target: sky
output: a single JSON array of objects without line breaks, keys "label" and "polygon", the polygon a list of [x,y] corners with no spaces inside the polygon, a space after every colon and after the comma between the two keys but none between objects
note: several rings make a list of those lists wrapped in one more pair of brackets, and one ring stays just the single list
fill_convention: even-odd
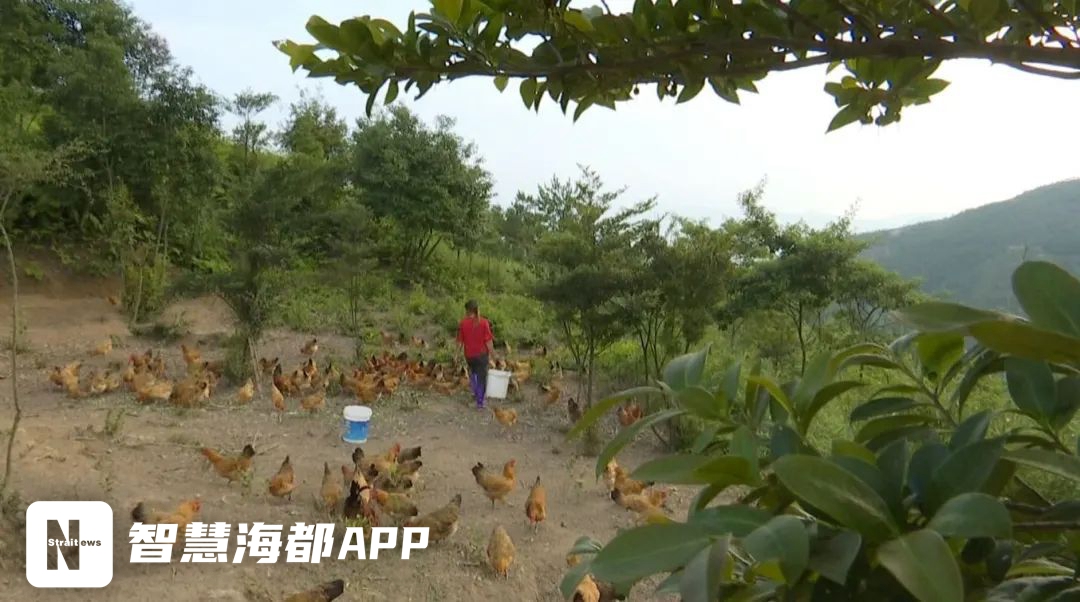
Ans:
[{"label": "sky", "polygon": [[[532,191],[555,176],[564,179],[576,176],[579,164],[594,168],[611,188],[625,187],[624,204],[655,196],[662,211],[717,223],[737,213],[737,193],[766,180],[764,204],[786,221],[801,219],[818,226],[855,207],[857,230],[876,229],[947,216],[1054,182],[1080,177],[1076,107],[1080,106],[1080,83],[1031,75],[981,61],[945,64],[936,75],[953,83],[927,105],[906,108],[901,122],[885,127],[853,125],[826,135],[825,130],[837,107],[823,89],[826,76],[823,67],[771,75],[758,85],[759,94],[744,94],[740,106],[725,102],[706,89],[689,103],[659,102],[649,88],[614,112],[599,107],[588,110],[576,124],[553,103],[545,103],[538,114],[525,109],[513,83],[500,95],[489,80],[473,79],[435,86],[422,100],[398,97],[430,123],[439,114],[455,118],[457,132],[476,145],[495,181],[495,203],[509,204],[519,190]],[[303,26],[314,13],[334,23],[367,13],[403,24],[410,10],[425,11],[431,4],[421,0],[185,0],[132,0],[134,12],[167,40],[177,61],[193,69],[198,80],[226,98],[242,90],[270,91],[282,99],[262,117],[279,125],[302,90],[319,95],[350,121],[363,114],[366,97],[357,89],[292,73],[287,58],[271,45],[277,39],[312,42]],[[628,10],[633,0],[608,1],[615,12]],[[587,6],[598,2],[583,0],[572,6]]]}]

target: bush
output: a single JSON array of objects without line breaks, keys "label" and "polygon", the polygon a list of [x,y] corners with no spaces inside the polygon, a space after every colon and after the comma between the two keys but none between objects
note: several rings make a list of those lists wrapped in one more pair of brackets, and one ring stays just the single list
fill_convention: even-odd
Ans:
[{"label": "bush", "polygon": [[[1080,457],[1071,442],[1073,419],[1080,407],[1080,332],[1074,308],[1080,307],[1080,281],[1048,263],[1027,262],[1013,276],[1014,290],[1030,321],[945,303],[928,303],[902,312],[919,331],[886,345],[867,343],[812,357],[803,375],[783,383],[735,365],[719,373],[706,370],[708,349],[672,360],[660,386],[628,391],[597,403],[569,433],[578,436],[625,398],[651,394],[670,409],[639,421],[611,441],[597,460],[597,474],[642,430],[666,421],[691,418],[705,427],[690,452],[656,459],[636,468],[633,478],[671,484],[704,485],[682,523],[652,513],[649,526],[621,532],[605,545],[583,537],[572,550],[587,557],[567,574],[560,588],[568,597],[586,573],[626,594],[640,580],[658,574],[668,575],[658,589],[687,599],[902,600],[961,602],[965,600],[1074,599],[1080,591],[1075,582],[1080,550],[1074,542]],[[810,437],[830,407],[847,402],[851,438]],[[1026,480],[1034,473],[1050,474],[1045,482],[1060,486],[1063,499],[1055,499]],[[734,485],[747,489],[738,502],[712,506],[711,502]],[[994,394],[1002,370],[1008,384],[1008,398]]]}]

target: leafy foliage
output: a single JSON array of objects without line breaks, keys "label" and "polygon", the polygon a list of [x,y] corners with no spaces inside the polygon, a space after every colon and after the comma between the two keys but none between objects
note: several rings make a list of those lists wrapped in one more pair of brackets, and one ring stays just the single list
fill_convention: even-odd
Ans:
[{"label": "leafy foliage", "polygon": [[[1080,404],[1076,383],[1080,360],[1065,350],[1080,348],[1080,281],[1051,263],[1024,262],[1013,275],[1014,293],[1027,315],[1026,319],[937,302],[918,304],[900,312],[918,330],[888,345],[863,344],[813,357],[801,377],[782,384],[754,371],[744,377],[738,364],[720,376],[707,373],[707,349],[671,360],[659,382],[599,401],[569,433],[576,436],[623,399],[647,394],[664,398],[672,409],[651,416],[657,422],[690,415],[706,423],[708,435],[692,450],[648,462],[632,472],[632,477],[664,483],[706,485],[684,519],[623,531],[606,545],[597,544],[585,570],[627,592],[636,582],[656,574],[669,574],[661,589],[691,593],[703,600],[735,598],[814,600],[908,599],[957,602],[974,597],[999,600],[1056,594],[1070,587],[1060,576],[1074,578],[1078,557],[1070,532],[1076,528],[1075,499],[1047,500],[1024,479],[1030,470],[1047,472],[1080,483],[1080,456],[1061,437]],[[855,439],[834,439],[829,449],[820,449],[809,436],[819,412],[845,395],[858,398],[850,419],[859,426]],[[1012,405],[965,414],[965,406],[981,379],[1005,372]],[[875,391],[849,375],[881,370],[899,377]],[[631,438],[620,433],[598,457],[597,475]],[[735,502],[713,502],[736,485],[748,491]],[[1026,424],[1010,428],[1000,419],[1010,413],[1025,416]]]},{"label": "leafy foliage", "polygon": [[[641,85],[654,85],[657,96],[687,103],[708,85],[717,96],[738,104],[740,91],[756,92],[755,84],[771,73],[822,65],[843,66],[845,76],[824,86],[840,109],[829,125],[830,130],[855,122],[884,125],[898,121],[905,106],[923,104],[949,84],[932,76],[944,60],[983,59],[1048,76],[1075,77],[1080,41],[1077,37],[1077,13],[1075,3],[1046,0],[1009,4],[995,0],[940,3],[925,1],[851,7],[836,2],[782,1],[732,3],[709,0],[638,0],[628,12],[612,13],[606,5],[570,9],[571,0],[487,0],[432,0],[432,11],[410,14],[404,27],[367,15],[334,25],[315,15],[306,26],[316,43],[278,42],[277,47],[289,57],[293,69],[305,68],[312,77],[333,77],[340,84],[354,84],[368,96],[368,113],[382,92],[386,103],[414,87],[422,97],[434,84],[475,76],[490,77],[501,92],[512,78],[520,80],[517,89],[526,108],[538,108],[546,95],[566,113],[573,102],[575,119],[593,105],[611,108],[636,96]],[[317,51],[329,49],[337,55],[328,58]]]}]

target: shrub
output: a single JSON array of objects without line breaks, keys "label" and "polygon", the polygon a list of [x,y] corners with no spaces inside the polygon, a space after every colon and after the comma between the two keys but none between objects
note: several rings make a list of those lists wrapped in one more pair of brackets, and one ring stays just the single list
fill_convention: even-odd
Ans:
[{"label": "shrub", "polygon": [[[1064,439],[1080,402],[1080,282],[1052,264],[1028,261],[1013,274],[1014,291],[1029,320],[943,303],[926,303],[901,312],[919,330],[888,345],[864,344],[814,357],[801,377],[782,383],[736,364],[718,374],[706,370],[708,349],[676,358],[664,369],[662,384],[632,389],[595,404],[569,434],[578,436],[624,399],[648,394],[661,400],[661,409],[622,431],[597,458],[597,474],[638,432],[664,422],[691,417],[705,426],[690,452],[660,458],[635,468],[632,478],[682,485],[704,485],[683,521],[652,517],[650,525],[621,532],[605,545],[583,537],[572,550],[587,557],[562,580],[563,594],[569,596],[586,573],[624,593],[647,576],[667,574],[658,590],[691,599],[887,600],[915,599],[927,602],[961,602],[967,599],[1073,599],[1080,591],[1075,581],[1079,555],[1074,536],[1079,506],[1080,456]],[[816,441],[811,435],[826,407],[853,398],[848,420],[854,428],[853,437]],[[1032,470],[1071,482],[1066,499],[1052,500],[1025,480]],[[996,409],[996,399],[980,399],[982,381],[1004,372],[1009,389],[1006,408]],[[735,504],[711,505],[733,485],[748,489]],[[890,384],[871,383],[863,378],[869,370],[892,375]]]}]

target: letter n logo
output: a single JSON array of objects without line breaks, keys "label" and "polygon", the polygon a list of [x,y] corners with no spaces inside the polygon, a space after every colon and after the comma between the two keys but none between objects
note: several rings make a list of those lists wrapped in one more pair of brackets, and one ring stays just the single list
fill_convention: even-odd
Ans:
[{"label": "letter n logo", "polygon": [[[79,546],[57,546],[55,549],[46,545],[46,566],[48,570],[79,570],[80,551]],[[64,541],[69,540],[78,540],[80,535],[79,520],[62,521],[50,519],[47,522],[47,538],[51,540]]]}]

